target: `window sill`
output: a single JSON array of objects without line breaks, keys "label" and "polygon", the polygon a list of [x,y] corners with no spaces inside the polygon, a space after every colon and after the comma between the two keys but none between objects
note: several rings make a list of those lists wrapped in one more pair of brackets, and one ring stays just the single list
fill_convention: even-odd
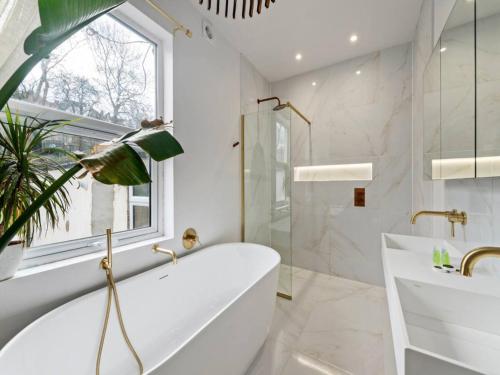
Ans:
[{"label": "window sill", "polygon": [[[18,270],[13,278],[2,281],[0,283],[12,280],[28,278],[35,275],[59,269],[62,269],[73,266],[77,264],[92,261],[96,261],[107,255],[106,249],[97,252],[66,259],[54,262]],[[113,251],[113,255],[117,255],[121,253],[127,252],[150,246],[157,243],[169,240],[169,238],[162,236],[141,241],[114,248]]]}]

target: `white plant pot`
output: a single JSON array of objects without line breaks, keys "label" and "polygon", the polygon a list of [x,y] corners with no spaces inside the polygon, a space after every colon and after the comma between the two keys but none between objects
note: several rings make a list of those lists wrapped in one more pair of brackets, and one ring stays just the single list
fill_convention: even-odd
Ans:
[{"label": "white plant pot", "polygon": [[0,253],[0,281],[2,281],[13,277],[19,266],[23,258],[23,242],[16,241],[7,246],[4,251]]}]

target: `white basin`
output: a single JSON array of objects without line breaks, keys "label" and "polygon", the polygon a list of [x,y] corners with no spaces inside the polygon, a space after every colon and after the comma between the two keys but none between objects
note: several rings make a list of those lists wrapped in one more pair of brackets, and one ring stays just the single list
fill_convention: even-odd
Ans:
[{"label": "white basin", "polygon": [[431,253],[435,246],[440,249],[445,248],[447,249],[451,256],[461,257],[463,253],[459,250],[447,240],[421,237],[410,236],[402,235],[384,234],[382,238],[383,244],[386,248],[409,251],[420,253]]},{"label": "white basin", "polygon": [[500,373],[500,321],[499,317],[500,307],[500,298],[493,296],[479,294],[406,279],[396,278],[396,284],[401,304],[410,346],[438,355],[444,360],[456,361],[456,365],[472,370],[477,369],[479,373],[490,374]]},{"label": "white basin", "polygon": [[452,263],[458,264],[464,252],[477,246],[454,243],[436,239],[384,234],[382,238],[382,248],[386,285],[398,374],[405,375],[437,374],[441,375],[482,374],[500,374],[500,282],[484,267],[482,272],[475,272],[472,278],[463,277],[458,273],[447,274],[434,270],[432,266],[432,251],[435,246],[446,247],[452,258]]}]

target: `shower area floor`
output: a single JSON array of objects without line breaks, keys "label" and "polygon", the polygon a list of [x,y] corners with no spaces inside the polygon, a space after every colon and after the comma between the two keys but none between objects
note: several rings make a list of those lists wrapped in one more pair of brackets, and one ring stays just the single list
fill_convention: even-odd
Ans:
[{"label": "shower area floor", "polygon": [[390,375],[395,374],[394,360],[388,313],[384,288],[358,282],[294,267],[293,272],[294,291],[292,302],[278,297],[273,323],[268,339],[251,366],[246,375],[338,375],[342,374],[369,375]]},{"label": "shower area floor", "polygon": [[284,264],[280,264],[280,269],[278,287],[278,291],[287,295],[292,296],[292,293],[293,283],[291,279],[293,276],[293,267],[289,265]]}]

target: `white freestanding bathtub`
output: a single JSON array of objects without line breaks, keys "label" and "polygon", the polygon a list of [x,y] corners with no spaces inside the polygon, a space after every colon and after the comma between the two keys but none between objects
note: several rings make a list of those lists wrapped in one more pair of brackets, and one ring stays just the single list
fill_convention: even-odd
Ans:
[{"label": "white freestanding bathtub", "polygon": [[[260,245],[236,243],[213,246],[179,260],[178,265],[168,264],[117,283],[125,324],[130,338],[144,364],[145,374],[164,375],[243,375],[264,342],[271,324],[275,303],[280,257],[274,250]],[[105,314],[106,290],[102,289],[70,302],[45,315],[24,329],[0,351],[0,375],[94,375],[98,344]],[[122,338],[113,306],[101,364],[101,375],[135,375],[139,373],[138,367]]]}]

